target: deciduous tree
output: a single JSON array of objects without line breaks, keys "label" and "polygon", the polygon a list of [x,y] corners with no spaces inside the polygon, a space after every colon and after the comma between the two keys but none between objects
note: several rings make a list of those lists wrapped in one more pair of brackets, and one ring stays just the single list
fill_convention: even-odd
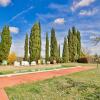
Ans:
[{"label": "deciduous tree", "polygon": [[9,54],[8,58],[8,62],[9,64],[13,64],[14,62],[14,60],[15,62],[17,58],[15,53],[13,52]]}]

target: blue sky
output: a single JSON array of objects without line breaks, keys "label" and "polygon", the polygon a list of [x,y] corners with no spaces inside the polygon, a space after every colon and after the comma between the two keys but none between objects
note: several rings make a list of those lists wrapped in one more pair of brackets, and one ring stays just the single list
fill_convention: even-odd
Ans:
[{"label": "blue sky", "polygon": [[68,31],[68,29],[72,27],[72,26],[76,26],[77,29],[80,30],[82,39],[82,47],[86,48],[91,54],[95,54],[96,53],[100,54],[100,44],[99,44],[96,46],[92,45],[91,42],[91,38],[93,38],[95,33],[95,35],[100,35],[100,0],[0,0],[0,32],[5,24],[10,26],[10,30],[13,38],[13,42],[12,44],[11,51],[15,51],[18,56],[23,56],[24,52],[24,41],[26,33],[30,34],[30,32],[31,28],[36,21],[40,21],[41,22],[42,32],[42,56],[44,56],[45,46],[45,33],[48,32],[50,37],[50,30],[53,26],[56,30],[56,34],[58,41],[62,49],[63,42],[63,38],[67,35]]}]

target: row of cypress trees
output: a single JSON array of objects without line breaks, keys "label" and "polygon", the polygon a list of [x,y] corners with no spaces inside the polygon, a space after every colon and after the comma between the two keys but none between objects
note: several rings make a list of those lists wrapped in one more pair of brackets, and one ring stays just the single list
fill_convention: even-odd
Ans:
[{"label": "row of cypress trees", "polygon": [[[68,34],[69,35],[64,38],[63,48],[62,57],[61,59],[60,52],[60,44],[58,48],[58,45],[56,37],[54,28],[51,29],[51,36],[50,51],[49,48],[49,38],[47,33],[46,35],[46,42],[45,53],[45,57],[46,61],[50,60],[51,61],[56,60],[57,62],[61,62],[66,63],[70,61],[70,62],[74,62],[78,59],[80,58],[81,50],[81,38],[80,33],[75,27],[71,27],[73,28],[69,30]],[[50,52],[50,58],[49,55],[49,50]]]},{"label": "row of cypress trees", "polygon": [[12,38],[10,33],[9,26],[4,26],[4,27],[1,33],[0,34],[0,62],[4,60],[7,60],[8,58],[8,57],[10,50],[12,42]]},{"label": "row of cypress trees", "polygon": [[[51,37],[49,41],[49,37],[47,32],[46,34],[46,38],[45,53],[45,58],[46,62],[49,61],[53,62],[55,59],[57,62],[61,62],[61,61],[65,63],[70,62],[68,61],[75,62],[79,57],[80,59],[81,47],[81,38],[80,33],[75,27],[71,27],[73,28],[69,30],[68,34],[69,35],[64,38],[63,49],[62,56],[61,58],[60,49],[60,45],[58,45],[57,39],[56,37],[55,30],[53,27],[51,30]],[[37,60],[41,59],[41,27],[40,23],[35,23],[31,30],[31,33],[28,41],[28,34],[26,34],[25,45],[24,49],[25,49],[24,59],[27,60],[28,60],[28,51],[30,55],[30,62],[34,60],[35,61],[39,61]],[[29,52],[28,50],[29,47]]]},{"label": "row of cypress trees", "polygon": [[[68,36],[64,38],[63,50],[62,55],[62,61],[65,63],[69,61],[74,62],[79,58],[80,58],[81,50],[81,38],[80,33],[75,27],[71,27],[73,28],[69,30],[68,35]],[[30,38],[28,40],[28,34],[26,34],[25,44],[24,48],[25,50],[23,51],[25,51],[24,55],[24,59],[27,60],[29,59],[28,55],[28,51],[30,55],[30,61],[36,60],[34,61],[36,61],[40,59],[41,59],[41,27],[40,23],[35,23],[31,30]],[[53,27],[51,30],[51,38],[49,43],[49,40],[48,33],[46,33],[46,39],[45,52],[45,56],[46,62],[50,60],[50,61],[57,60],[55,61],[60,62],[61,58],[60,53],[60,45],[58,45],[57,39],[56,37],[55,30]],[[7,60],[10,50],[12,42],[12,38],[10,33],[9,26],[5,26],[0,34],[0,61],[5,60]]]},{"label": "row of cypress trees", "polygon": [[[56,34],[55,34],[55,29],[54,28],[51,29],[51,39],[50,39],[51,41],[50,41],[50,45],[49,45],[49,37],[48,37],[48,33],[46,33],[45,59],[46,59],[46,62],[49,61],[53,62],[55,59],[57,62],[60,62],[60,45],[58,45],[58,43],[57,43]],[[50,51],[50,54],[49,54],[49,51]],[[49,48],[49,47],[51,47]],[[50,56],[49,56],[50,55]]]}]

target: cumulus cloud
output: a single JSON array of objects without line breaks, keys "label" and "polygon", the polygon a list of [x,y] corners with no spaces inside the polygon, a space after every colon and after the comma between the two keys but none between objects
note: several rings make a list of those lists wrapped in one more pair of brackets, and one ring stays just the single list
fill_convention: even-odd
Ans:
[{"label": "cumulus cloud", "polygon": [[0,0],[0,6],[4,7],[8,6],[11,2],[11,0]]},{"label": "cumulus cloud", "polygon": [[64,24],[65,23],[65,19],[63,18],[58,18],[54,20],[54,23],[57,24]]},{"label": "cumulus cloud", "polygon": [[9,27],[11,33],[18,34],[19,32],[19,28],[17,27]]},{"label": "cumulus cloud", "polygon": [[81,7],[89,6],[91,3],[95,2],[95,0],[82,0],[78,1],[74,1],[72,6],[71,9],[73,11]]},{"label": "cumulus cloud", "polygon": [[84,16],[91,16],[97,13],[98,11],[98,9],[93,9],[91,10],[81,10],[79,14],[79,15]]}]

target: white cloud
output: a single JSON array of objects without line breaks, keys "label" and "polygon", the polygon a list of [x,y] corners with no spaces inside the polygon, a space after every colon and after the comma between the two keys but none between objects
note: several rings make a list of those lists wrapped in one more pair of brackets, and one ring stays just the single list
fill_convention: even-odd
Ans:
[{"label": "white cloud", "polygon": [[17,27],[9,27],[11,33],[18,34],[19,32],[19,28]]},{"label": "white cloud", "polygon": [[96,1],[94,0],[82,0],[78,1],[74,1],[72,6],[71,9],[73,11],[74,11],[79,8],[82,7],[88,6],[92,3]]},{"label": "white cloud", "polygon": [[65,19],[63,18],[58,18],[54,20],[54,23],[57,24],[64,24],[65,23]]},{"label": "white cloud", "polygon": [[91,35],[90,38],[91,40],[97,38],[95,36]]},{"label": "white cloud", "polygon": [[11,0],[0,0],[0,6],[4,7],[8,6],[11,2]]},{"label": "white cloud", "polygon": [[79,15],[84,16],[91,16],[97,13],[98,11],[98,9],[93,9],[91,10],[81,10],[79,14]]}]

